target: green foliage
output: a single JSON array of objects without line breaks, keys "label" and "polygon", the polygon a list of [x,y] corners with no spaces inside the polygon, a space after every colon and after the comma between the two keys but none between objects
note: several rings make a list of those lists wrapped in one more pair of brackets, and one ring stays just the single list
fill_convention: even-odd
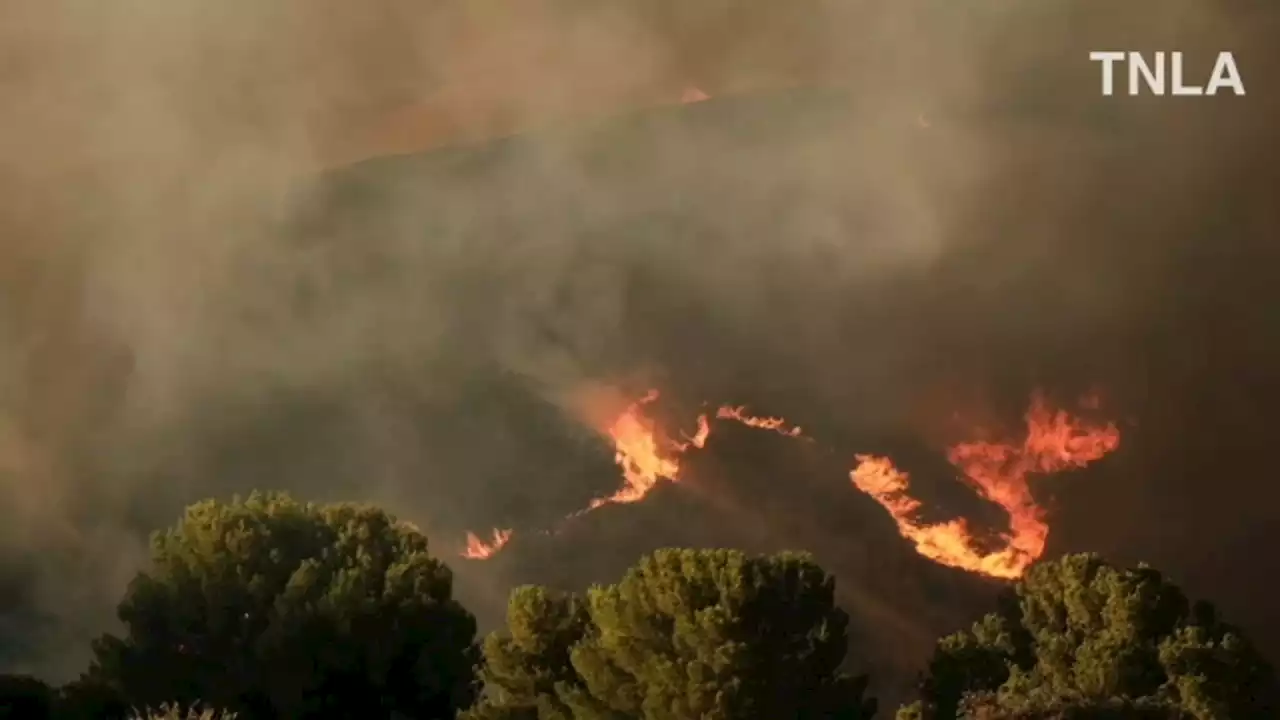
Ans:
[{"label": "green foliage", "polygon": [[205,702],[248,719],[363,716],[384,717],[395,710],[419,718],[449,718],[472,701],[475,619],[453,599],[450,569],[429,555],[425,536],[376,508],[346,504],[319,506],[298,503],[284,495],[254,495],[225,504],[209,501],[190,506],[177,526],[153,536],[151,570],[136,576],[117,612],[127,630],[123,637],[105,636],[94,643],[95,661],[82,684],[82,695],[110,689],[136,707]]},{"label": "green foliage", "polygon": [[0,678],[0,720],[41,720],[51,717],[56,697],[56,691],[45,683],[33,677],[22,675],[14,675],[2,674]]},{"label": "green foliage", "polygon": [[1008,707],[996,693],[974,693],[961,702],[961,716],[974,720],[1193,720],[1195,716],[1167,701],[1148,699],[1137,700],[1118,698],[1104,700],[1079,698],[1054,700],[1037,706]]},{"label": "green foliage", "polygon": [[951,718],[1188,718],[1214,720],[1275,717],[1273,704],[1274,677],[1270,667],[1237,629],[1222,622],[1209,604],[1189,602],[1182,592],[1159,573],[1146,567],[1129,570],[1109,566],[1095,555],[1081,554],[1034,566],[999,608],[966,631],[941,639],[924,679],[922,701],[899,711],[900,720],[923,720]]},{"label": "green foliage", "polygon": [[481,673],[485,694],[476,706],[462,716],[462,720],[532,719],[573,718],[571,709],[560,700],[560,693],[580,683],[570,657],[572,649],[587,636],[591,622],[586,605],[577,595],[554,593],[535,585],[514,590],[507,606],[507,633],[492,633],[484,640]]},{"label": "green foliage", "polygon": [[508,611],[508,634],[492,636],[485,641],[485,696],[465,720],[656,720],[764,718],[870,718],[876,702],[865,697],[866,678],[849,676],[840,670],[847,648],[847,615],[834,604],[834,579],[805,556],[788,554],[756,558],[731,550],[662,550],[644,558],[615,585],[592,588],[585,599],[527,587],[514,593]]}]

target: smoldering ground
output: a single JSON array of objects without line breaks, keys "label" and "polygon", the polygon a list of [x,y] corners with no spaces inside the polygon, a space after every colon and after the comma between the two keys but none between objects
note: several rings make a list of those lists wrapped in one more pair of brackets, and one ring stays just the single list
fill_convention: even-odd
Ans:
[{"label": "smoldering ground", "polygon": [[[849,489],[844,469],[853,452],[895,450],[951,513],[984,513],[981,503],[943,494],[950,479],[934,452],[967,430],[949,423],[953,413],[1014,425],[1030,390],[1041,385],[1065,400],[1096,385],[1126,426],[1122,452],[1094,470],[1037,487],[1055,498],[1053,550],[1088,549],[1160,565],[1280,649],[1280,627],[1257,591],[1265,555],[1247,552],[1274,518],[1266,418],[1277,399],[1273,256],[1274,68],[1258,40],[1277,28],[1263,10],[1188,2],[1093,12],[1065,2],[1027,9],[828,3],[780,11],[631,7],[376,4],[243,7],[69,2],[5,6],[1,89],[5,111],[0,409],[4,555],[11,582],[9,665],[62,677],[83,665],[86,638],[110,625],[112,603],[144,557],[144,536],[194,499],[267,486],[309,498],[374,500],[419,523],[447,553],[467,528],[517,527],[511,552],[486,564],[455,562],[467,601],[491,621],[512,582],[608,579],[646,548],[675,543],[812,548],[840,577],[863,639],[905,671],[935,634],[958,624],[988,591],[913,558],[875,506]],[[608,448],[570,412],[568,399],[588,383],[663,389],[673,423],[702,401],[742,402],[792,418],[823,440],[815,450],[730,433],[714,441],[688,493],[669,492],[640,507],[608,508],[556,538],[523,541],[617,483]],[[1103,47],[1236,51],[1251,94],[1244,98],[1103,101],[1086,51]],[[458,143],[460,148],[320,173],[366,155]],[[676,100],[690,84],[714,96],[704,104],[627,112]],[[491,145],[480,139],[530,125],[545,131]]]}]

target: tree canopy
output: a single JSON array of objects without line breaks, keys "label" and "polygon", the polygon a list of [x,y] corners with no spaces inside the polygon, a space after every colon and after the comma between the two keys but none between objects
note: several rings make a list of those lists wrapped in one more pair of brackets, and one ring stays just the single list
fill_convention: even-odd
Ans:
[{"label": "tree canopy", "polygon": [[510,598],[507,632],[489,636],[484,643],[484,696],[465,720],[592,720],[718,718],[870,718],[876,703],[865,696],[866,678],[841,671],[847,648],[847,615],[834,604],[834,579],[806,556],[793,554],[754,557],[732,550],[662,550],[641,559],[617,584],[592,588],[583,596],[553,593],[536,587],[518,589]]},{"label": "tree canopy", "polygon": [[37,678],[24,675],[0,674],[0,720],[42,720],[51,717],[57,695],[56,690]]},{"label": "tree canopy", "polygon": [[1134,569],[1117,568],[1090,554],[1078,554],[1034,566],[997,609],[969,629],[941,639],[922,681],[922,701],[899,711],[899,720],[1081,718],[1189,718],[1211,720],[1275,717],[1273,671],[1239,630],[1222,621],[1211,604],[1190,602],[1181,590],[1158,572],[1145,566]]},{"label": "tree canopy", "polygon": [[[76,720],[186,720],[356,717],[479,720],[870,720],[876,709],[864,676],[848,672],[848,615],[835,604],[835,579],[805,554],[750,555],[734,550],[663,549],[640,559],[617,583],[574,593],[527,585],[510,595],[505,628],[475,645],[476,620],[452,598],[452,576],[416,529],[369,505],[303,505],[282,494],[256,494],[227,503],[208,501],[191,506],[175,526],[153,536],[151,567],[134,579],[118,609],[125,632],[98,638],[89,672],[59,691],[29,676],[0,676],[0,718]],[[1152,568],[1118,568],[1084,553],[1037,565],[971,628],[941,639],[921,681],[921,700],[898,711],[899,720],[1257,720],[1278,717],[1273,670],[1238,629],[1224,622],[1210,604],[1190,601],[1178,587]]]},{"label": "tree canopy", "polygon": [[451,718],[471,701],[476,626],[473,616],[453,599],[451,571],[428,553],[426,536],[376,508],[350,504],[316,505],[298,503],[285,495],[256,494],[227,503],[205,501],[191,506],[177,525],[152,537],[151,568],[135,577],[117,611],[126,629],[122,637],[106,635],[94,643],[95,660],[81,686],[109,688],[136,707],[203,704],[237,713],[239,718],[384,717],[395,711],[417,718]]}]

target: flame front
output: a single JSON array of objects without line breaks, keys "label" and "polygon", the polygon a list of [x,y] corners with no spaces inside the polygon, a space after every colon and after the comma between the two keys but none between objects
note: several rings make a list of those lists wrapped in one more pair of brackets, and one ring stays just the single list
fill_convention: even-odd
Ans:
[{"label": "flame front", "polygon": [[513,531],[509,529],[493,529],[492,534],[492,539],[488,542],[482,540],[472,532],[466,533],[466,546],[462,554],[465,559],[487,559],[503,548],[511,539]]},{"label": "flame front", "polygon": [[[692,437],[686,436],[687,442],[676,442],[661,433],[655,422],[645,415],[644,407],[658,399],[659,391],[651,390],[642,399],[628,407],[605,432],[616,448],[615,460],[622,469],[625,485],[612,496],[593,501],[589,510],[610,503],[631,503],[642,499],[656,486],[660,479],[679,482],[679,456],[690,449],[703,449],[709,437],[711,428],[707,415],[699,415],[697,419],[697,431]],[[726,406],[719,407],[715,415],[715,419],[735,421],[748,427],[776,432],[789,437],[799,437],[802,430],[780,417],[760,417],[748,415],[745,406]]]},{"label": "flame front", "polygon": [[1020,445],[986,442],[961,443],[951,447],[946,456],[983,498],[998,505],[1010,515],[1010,531],[1001,536],[1005,546],[987,554],[977,549],[964,519],[929,525],[916,520],[921,503],[909,495],[909,475],[897,469],[888,458],[858,454],[858,464],[851,473],[852,484],[878,501],[893,517],[902,536],[912,541],[920,554],[942,564],[1000,578],[1019,578],[1031,563],[1044,554],[1048,533],[1044,510],[1035,502],[1027,480],[1029,474],[1046,474],[1085,466],[1118,448],[1119,432],[1114,424],[1093,425],[1047,406],[1043,397],[1036,394],[1026,415],[1027,435]]},{"label": "flame front", "polygon": [[[657,423],[646,412],[646,407],[660,398],[658,390],[650,390],[646,395],[629,405],[599,431],[614,445],[616,464],[621,468],[623,484],[613,495],[592,500],[587,506],[564,517],[567,522],[608,504],[629,504],[643,500],[661,481],[680,482],[680,456],[691,449],[703,449],[710,435],[711,424],[707,415],[699,415],[696,420],[697,429],[692,436],[684,435],[684,441],[678,441],[663,433]],[[757,417],[746,414],[745,406],[722,406],[716,411],[715,419],[734,421],[749,427],[773,431],[789,437],[800,437],[801,430],[779,417]],[[486,559],[506,544],[512,531],[494,530],[495,542],[485,544],[469,532],[465,557],[471,559]]]},{"label": "flame front", "polygon": [[[917,519],[923,503],[910,495],[910,476],[896,467],[889,458],[864,454],[856,455],[857,465],[849,474],[854,486],[882,505],[894,519],[902,536],[911,541],[921,555],[941,564],[999,578],[1018,578],[1045,550],[1048,532],[1044,509],[1037,504],[1028,484],[1028,475],[1053,473],[1087,465],[1119,447],[1119,432],[1114,424],[1092,425],[1061,410],[1050,409],[1041,395],[1035,395],[1026,416],[1026,437],[1018,444],[978,441],[955,444],[946,456],[982,498],[1003,508],[1010,516],[1009,531],[1000,535],[1003,547],[986,553],[979,548],[965,518],[929,525]],[[645,409],[660,397],[654,389],[603,424],[599,431],[612,442],[623,485],[610,496],[594,499],[585,507],[564,517],[566,522],[606,505],[635,503],[644,499],[661,481],[680,482],[681,456],[687,451],[704,448],[712,430],[708,415],[697,416],[697,430],[680,442],[665,434]],[[807,440],[800,428],[779,417],[749,416],[744,406],[719,406],[713,418]],[[512,530],[494,530],[492,542],[486,543],[468,532],[465,558],[486,560],[508,543]],[[1096,410],[1096,397],[1081,404]]]}]

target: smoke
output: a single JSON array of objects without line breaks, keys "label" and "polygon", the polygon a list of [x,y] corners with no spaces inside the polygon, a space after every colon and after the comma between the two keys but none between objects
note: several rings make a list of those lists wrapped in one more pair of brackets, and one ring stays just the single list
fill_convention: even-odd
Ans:
[{"label": "smoke", "polygon": [[[1259,267],[1277,218],[1267,207],[1275,108],[1265,93],[1275,68],[1261,50],[1276,21],[1262,10],[1191,1],[1089,11],[1073,3],[810,2],[783,4],[644,2],[288,2],[269,5],[15,0],[0,8],[0,459],[0,561],[16,580],[11,617],[35,607],[51,628],[11,654],[13,666],[62,677],[84,665],[84,639],[109,626],[113,602],[145,557],[144,534],[196,498],[271,486],[316,499],[373,499],[422,524],[445,551],[470,527],[544,524],[614,483],[608,450],[571,412],[586,385],[641,389],[654,382],[682,402],[747,402],[836,437],[953,436],[952,411],[1016,418],[1030,385],[1104,383],[1117,404],[1161,438],[1207,433],[1193,413],[1161,413],[1160,397],[1201,376],[1193,354],[1218,352],[1214,377],[1265,367],[1265,284],[1241,273]],[[1250,95],[1243,99],[1101,99],[1088,49],[1183,49],[1207,72],[1209,51],[1235,49]],[[1082,547],[1148,554],[1174,530],[1138,531],[1120,519],[1177,505],[1150,481],[1130,479]],[[1125,466],[1140,478],[1171,476],[1154,449]],[[366,158],[448,147],[432,155],[344,166]],[[1243,509],[1256,527],[1272,512],[1261,501]],[[712,99],[680,107],[691,87]],[[592,572],[560,557],[566,576]],[[1218,322],[1191,322],[1216,305]]]}]

